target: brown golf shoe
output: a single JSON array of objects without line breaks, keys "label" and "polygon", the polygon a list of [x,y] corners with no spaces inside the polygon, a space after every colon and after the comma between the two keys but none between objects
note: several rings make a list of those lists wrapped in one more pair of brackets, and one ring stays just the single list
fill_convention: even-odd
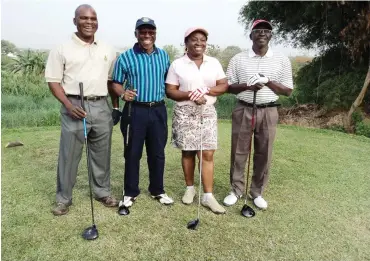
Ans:
[{"label": "brown golf shoe", "polygon": [[52,213],[56,216],[59,216],[67,214],[69,211],[69,206],[72,204],[67,204],[59,202],[57,202],[55,207],[52,209]]},{"label": "brown golf shoe", "polygon": [[118,206],[118,201],[112,196],[106,196],[108,197],[97,198],[96,200],[100,202],[106,207],[114,207]]}]

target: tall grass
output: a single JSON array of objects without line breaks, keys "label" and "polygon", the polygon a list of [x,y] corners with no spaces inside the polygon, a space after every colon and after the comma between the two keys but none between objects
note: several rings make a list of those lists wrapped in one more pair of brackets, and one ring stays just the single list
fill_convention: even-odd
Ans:
[{"label": "tall grass", "polygon": [[[2,128],[15,128],[25,126],[31,127],[40,126],[51,126],[60,124],[59,117],[60,104],[52,95],[43,77],[34,75],[28,75],[12,74],[2,71],[2,96],[1,101],[2,117],[1,115],[2,124]],[[219,119],[227,119],[231,117],[232,110],[235,104],[236,100],[234,95],[226,94],[219,97],[216,104]],[[166,102],[169,117],[171,117],[174,104],[174,101],[167,99]]]},{"label": "tall grass", "polygon": [[15,128],[25,126],[48,126],[59,125],[59,115],[60,105],[58,101],[53,97],[48,97],[41,99],[30,96],[18,95],[20,96],[6,94],[8,95],[2,95],[1,104],[2,102],[2,113],[1,117],[2,123],[2,128]]}]

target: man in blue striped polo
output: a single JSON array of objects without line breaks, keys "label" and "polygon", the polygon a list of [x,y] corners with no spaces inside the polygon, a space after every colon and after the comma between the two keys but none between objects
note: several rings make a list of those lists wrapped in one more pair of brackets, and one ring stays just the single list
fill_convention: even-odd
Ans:
[{"label": "man in blue striped polo", "polygon": [[[148,189],[153,198],[157,199],[161,203],[167,205],[173,204],[173,200],[165,194],[163,182],[165,158],[165,148],[167,141],[167,114],[164,101],[165,89],[165,79],[170,63],[168,54],[164,50],[160,49],[155,46],[156,34],[156,26],[154,21],[146,16],[137,20],[135,28],[135,35],[137,42],[133,47],[120,55],[117,59],[113,73],[113,91],[125,101],[125,105],[122,113],[121,126],[121,130],[124,140],[124,153],[125,163],[124,186],[123,198],[119,205],[119,212],[124,207],[131,207],[136,197],[140,194],[139,185],[139,174],[140,160],[142,156],[144,142],[146,147],[150,183]],[[126,80],[125,89],[122,86]]]},{"label": "man in blue striped polo", "polygon": [[[232,141],[230,175],[231,191],[229,195],[225,197],[224,202],[226,206],[234,205],[237,201],[244,193],[245,188],[244,175],[245,167],[249,152],[250,137],[254,134],[253,176],[250,188],[250,195],[253,199],[254,203],[259,209],[267,209],[267,203],[262,195],[268,182],[269,172],[272,156],[272,151],[278,120],[277,101],[280,95],[288,96],[292,93],[293,85],[291,64],[289,59],[281,53],[272,50],[269,45],[272,35],[272,24],[265,20],[255,20],[252,25],[250,38],[253,42],[252,48],[248,51],[237,54],[231,59],[227,71],[229,86],[228,92],[235,94],[238,101],[237,105],[232,114]],[[254,129],[251,131],[251,124],[253,108],[253,102],[254,92],[256,92],[256,103],[255,122]]]}]

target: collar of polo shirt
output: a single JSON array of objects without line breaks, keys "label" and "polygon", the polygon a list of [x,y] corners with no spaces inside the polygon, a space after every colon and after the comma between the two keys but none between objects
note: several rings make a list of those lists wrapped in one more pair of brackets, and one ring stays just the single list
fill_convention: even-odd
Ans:
[{"label": "collar of polo shirt", "polygon": [[[193,63],[194,61],[189,58],[187,54],[186,53],[183,57],[184,60],[189,63]],[[204,54],[203,55],[203,62],[208,62],[210,57]]]},{"label": "collar of polo shirt", "polygon": [[[73,33],[72,35],[72,39],[78,44],[83,45],[83,46],[90,45],[90,44],[81,40],[76,34],[77,33]],[[96,45],[98,44],[98,42],[94,37],[94,41],[93,44]]]},{"label": "collar of polo shirt", "polygon": [[[252,48],[250,48],[248,52],[248,56],[251,57],[260,56],[254,52]],[[267,53],[266,51],[265,57],[271,57],[273,56],[273,52],[271,48],[269,46]]]},{"label": "collar of polo shirt", "polygon": [[[133,49],[136,54],[139,53],[146,53],[146,51],[140,47],[141,46],[137,43],[135,43],[133,47]],[[152,52],[158,54],[158,50],[156,46],[154,44],[153,46],[153,50],[155,50]]]}]

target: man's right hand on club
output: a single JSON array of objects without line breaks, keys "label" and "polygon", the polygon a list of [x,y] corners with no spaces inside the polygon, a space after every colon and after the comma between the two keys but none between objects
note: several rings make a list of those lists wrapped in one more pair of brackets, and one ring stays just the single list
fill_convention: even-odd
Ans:
[{"label": "man's right hand on club", "polygon": [[130,102],[134,100],[137,95],[137,91],[135,90],[126,90],[123,96],[123,100],[127,102]]},{"label": "man's right hand on club", "polygon": [[264,87],[264,84],[260,83],[256,83],[256,84],[249,86],[248,85],[248,90],[254,91],[258,91]]},{"label": "man's right hand on club", "polygon": [[66,108],[68,113],[71,118],[76,119],[80,119],[85,118],[87,114],[86,113],[81,107],[80,107],[72,104],[67,107]]}]

